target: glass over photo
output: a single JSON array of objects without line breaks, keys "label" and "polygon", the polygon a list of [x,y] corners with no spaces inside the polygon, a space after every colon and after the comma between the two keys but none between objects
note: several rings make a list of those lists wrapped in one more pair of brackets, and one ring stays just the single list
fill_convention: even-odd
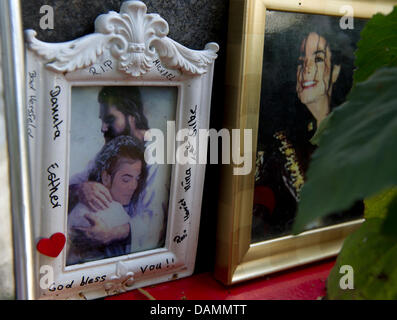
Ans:
[{"label": "glass over photo", "polygon": [[114,257],[163,247],[165,242],[171,174],[172,165],[162,164],[147,164],[145,160],[145,151],[147,144],[144,139],[145,133],[150,129],[154,128],[166,131],[167,121],[175,121],[178,92],[177,87],[111,86],[102,87],[72,87],[72,97],[70,143],[69,191],[67,226],[67,252],[66,265],[72,265]]},{"label": "glass over photo", "polygon": [[[354,53],[361,31],[367,21],[363,19],[354,19],[354,29],[342,29],[340,25],[340,17],[310,14],[273,11],[267,11],[266,20],[261,97],[259,118],[252,228],[252,242],[258,242],[290,234],[300,197],[300,192],[304,184],[311,157],[316,147],[311,141],[321,123],[332,111],[343,103],[352,86],[354,66]],[[363,212],[363,204],[360,200],[347,212],[333,214],[307,227],[311,229],[335,224],[360,218]]]}]

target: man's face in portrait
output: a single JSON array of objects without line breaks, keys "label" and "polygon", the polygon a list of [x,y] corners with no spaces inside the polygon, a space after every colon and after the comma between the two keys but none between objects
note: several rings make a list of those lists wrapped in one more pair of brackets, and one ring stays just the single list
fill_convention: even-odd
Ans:
[{"label": "man's face in portrait", "polygon": [[307,38],[303,40],[300,50],[300,56],[298,60],[297,75],[297,80],[296,91],[301,102],[306,105],[317,102],[321,99],[325,98],[330,99],[331,94],[333,82],[334,84],[339,76],[340,66],[334,65],[331,76],[331,51],[327,42],[326,39],[320,36],[316,33],[310,33]]},{"label": "man's face in portrait", "polygon": [[103,133],[106,143],[118,136],[123,135],[132,136],[133,134],[131,128],[131,124],[134,118],[130,115],[125,115],[114,106],[113,105],[109,106],[105,104],[100,104],[100,118],[102,122],[101,132]]},{"label": "man's face in portrait", "polygon": [[113,176],[109,175],[106,171],[102,172],[102,181],[109,190],[111,194],[113,199],[123,205],[127,205],[129,204],[134,193],[138,186],[139,181],[142,168],[142,162],[139,160],[131,162],[131,161],[121,159],[120,163],[114,175]]}]

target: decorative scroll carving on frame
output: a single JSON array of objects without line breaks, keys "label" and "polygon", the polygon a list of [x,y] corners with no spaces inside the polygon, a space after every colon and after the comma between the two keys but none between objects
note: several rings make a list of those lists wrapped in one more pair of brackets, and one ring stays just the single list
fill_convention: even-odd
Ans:
[{"label": "decorative scroll carving on frame", "polygon": [[204,74],[217,57],[218,46],[215,42],[207,44],[204,50],[191,50],[167,37],[169,30],[168,23],[157,14],[147,14],[147,6],[142,2],[134,0],[123,2],[119,14],[113,11],[99,16],[95,22],[95,33],[80,38],[72,41],[61,43],[48,43],[40,41],[36,37],[37,33],[33,30],[27,30],[25,34],[29,49],[47,61],[47,68],[57,72],[68,72],[87,67],[97,62],[98,59],[107,49],[118,63],[118,69],[135,77],[143,75],[151,69],[153,60],[157,55],[164,65],[172,69],[179,69],[183,72],[190,74]]}]

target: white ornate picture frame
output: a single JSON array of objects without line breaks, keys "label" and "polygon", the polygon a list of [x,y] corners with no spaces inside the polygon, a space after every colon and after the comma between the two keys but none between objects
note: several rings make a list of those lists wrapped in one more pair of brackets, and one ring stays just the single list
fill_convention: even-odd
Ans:
[{"label": "white ornate picture frame", "polygon": [[[26,45],[27,126],[32,184],[32,210],[36,251],[34,255],[37,287],[37,298],[46,299],[84,298],[89,299],[110,295],[141,287],[188,276],[193,273],[197,246],[205,165],[189,161],[185,163],[173,162],[170,177],[169,202],[164,245],[158,248],[68,265],[66,261],[68,237],[68,205],[72,155],[70,150],[73,146],[71,135],[75,132],[72,113],[78,109],[73,105],[75,88],[130,87],[149,88],[175,88],[176,96],[174,114],[175,130],[188,129],[189,134],[194,135],[197,129],[208,129],[214,63],[219,45],[210,42],[203,51],[191,50],[167,37],[169,29],[166,21],[156,14],[148,14],[145,4],[139,1],[124,1],[119,13],[111,12],[99,16],[96,21],[94,33],[72,41],[63,43],[44,43],[35,38],[36,33],[32,30],[25,31]],[[188,156],[196,155],[194,150],[184,139],[178,140],[178,135],[173,149],[177,151],[185,148]],[[99,113],[99,104],[96,100],[91,103],[96,105]],[[98,112],[91,117],[98,119]]]}]

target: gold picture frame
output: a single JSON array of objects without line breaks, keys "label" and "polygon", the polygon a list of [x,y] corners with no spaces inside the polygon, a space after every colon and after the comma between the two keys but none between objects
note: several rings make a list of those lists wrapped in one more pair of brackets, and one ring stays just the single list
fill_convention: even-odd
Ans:
[{"label": "gold picture frame", "polygon": [[249,175],[233,175],[233,165],[222,166],[218,213],[218,223],[216,241],[216,261],[214,274],[217,279],[227,285],[236,283],[337,255],[346,236],[360,226],[364,219],[360,219],[307,231],[295,236],[289,235],[251,244],[252,215],[254,192],[255,169],[258,135],[258,122],[262,85],[262,74],[265,34],[265,22],[266,10],[335,16],[342,16],[341,7],[348,5],[353,9],[355,18],[369,18],[374,14],[380,12],[386,14],[391,11],[397,1],[385,1],[355,0],[351,1],[329,0],[230,0],[228,39],[225,84],[226,88],[225,105],[227,112],[224,116],[224,129],[252,129],[252,149],[253,169]]}]

